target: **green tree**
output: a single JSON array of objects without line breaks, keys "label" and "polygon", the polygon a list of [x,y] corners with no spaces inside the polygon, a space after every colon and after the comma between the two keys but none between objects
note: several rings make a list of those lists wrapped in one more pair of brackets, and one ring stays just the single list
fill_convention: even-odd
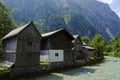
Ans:
[{"label": "green tree", "polygon": [[0,2],[0,39],[9,32],[13,29],[15,28],[15,23],[13,19],[9,16],[10,9],[4,4]]},{"label": "green tree", "polygon": [[90,44],[90,40],[89,40],[88,36],[83,36],[82,38],[81,36],[81,40],[85,42],[86,44]]},{"label": "green tree", "polygon": [[[3,36],[4,36],[13,29],[15,28],[16,24],[14,21],[13,19],[12,21],[12,19],[9,15],[10,10],[7,6],[0,2],[0,40]],[[2,44],[1,39],[0,41],[0,58],[1,56],[2,48]]]},{"label": "green tree", "polygon": [[115,57],[120,57],[120,38],[117,36],[115,36],[111,39],[112,51],[113,52]]},{"label": "green tree", "polygon": [[106,41],[100,34],[96,34],[93,38],[90,45],[95,48],[98,52],[98,56],[103,56],[103,52],[108,50],[105,49],[107,49],[107,45],[108,45]]}]

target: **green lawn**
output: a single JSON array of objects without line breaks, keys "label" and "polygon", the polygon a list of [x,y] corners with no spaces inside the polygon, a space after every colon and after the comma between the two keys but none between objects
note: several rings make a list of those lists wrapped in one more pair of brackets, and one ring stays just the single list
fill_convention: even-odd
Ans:
[{"label": "green lawn", "polygon": [[40,62],[40,65],[50,65],[52,63],[48,62]]},{"label": "green lawn", "polygon": [[0,65],[0,70],[5,70],[9,68],[1,67]]}]

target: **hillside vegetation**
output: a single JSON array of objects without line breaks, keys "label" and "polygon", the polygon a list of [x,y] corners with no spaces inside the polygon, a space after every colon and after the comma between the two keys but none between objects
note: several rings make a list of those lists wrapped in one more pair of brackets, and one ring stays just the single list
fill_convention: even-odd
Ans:
[{"label": "hillside vegetation", "polygon": [[89,36],[90,38],[94,36],[96,33],[100,33],[105,39],[109,39],[115,35],[120,35],[120,20],[118,16],[111,10],[108,4],[105,4],[101,2],[99,2],[95,0],[10,0],[12,1],[6,0],[0,0],[1,1],[8,5],[8,6],[12,8],[11,14],[10,14],[16,21],[18,23],[24,22],[25,23],[31,20],[34,20],[40,31],[45,32],[51,31],[59,28],[64,27],[69,30],[72,34],[79,34],[82,36]]}]

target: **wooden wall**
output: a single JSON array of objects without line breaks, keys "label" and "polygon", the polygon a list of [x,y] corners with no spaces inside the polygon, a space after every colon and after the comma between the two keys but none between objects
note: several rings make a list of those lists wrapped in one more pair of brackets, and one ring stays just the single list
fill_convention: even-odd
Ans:
[{"label": "wooden wall", "polygon": [[73,51],[73,55],[74,59],[83,59],[85,56],[83,52],[82,51],[82,44],[78,38],[77,39],[73,44],[74,46],[73,45],[74,50]]},{"label": "wooden wall", "polygon": [[41,42],[41,50],[48,50],[48,38],[44,38],[46,39],[42,39]]},{"label": "wooden wall", "polygon": [[84,52],[87,58],[96,56],[97,55],[96,50],[92,49],[83,48],[83,52]]},{"label": "wooden wall", "polygon": [[40,37],[39,33],[37,33],[33,25],[31,25],[27,27],[17,36],[18,38],[18,42],[17,46],[18,44],[17,51],[16,62],[16,66],[31,66],[39,64],[40,56],[39,57],[40,51],[40,45],[41,35]]},{"label": "wooden wall", "polygon": [[61,32],[57,33],[53,36],[49,38],[48,42],[48,46],[51,51],[52,49],[55,50],[64,50],[64,60],[63,65],[66,66],[72,65],[72,49],[73,45],[72,44],[72,40],[68,37],[69,36],[64,33],[64,32]]}]

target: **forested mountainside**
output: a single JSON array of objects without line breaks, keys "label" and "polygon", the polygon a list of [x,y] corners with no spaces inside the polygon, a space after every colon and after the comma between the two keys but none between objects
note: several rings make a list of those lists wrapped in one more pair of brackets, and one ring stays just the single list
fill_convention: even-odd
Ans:
[{"label": "forested mountainside", "polygon": [[10,14],[18,23],[25,22],[25,23],[33,19],[40,30],[40,31],[45,32],[51,31],[59,28],[64,27],[70,31],[71,33],[75,34],[79,33],[81,36],[85,36],[86,35],[90,37],[94,36],[94,34],[99,33],[100,33],[107,39],[108,39],[114,35],[120,35],[120,20],[118,16],[110,9],[109,5],[95,0],[0,0],[1,1],[8,5],[8,6],[12,8],[11,14]]}]

